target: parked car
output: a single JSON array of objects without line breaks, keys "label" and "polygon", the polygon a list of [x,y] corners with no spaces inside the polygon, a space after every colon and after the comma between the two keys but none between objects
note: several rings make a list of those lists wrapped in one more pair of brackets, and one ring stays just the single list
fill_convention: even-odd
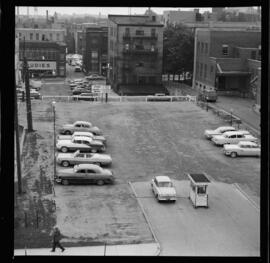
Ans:
[{"label": "parked car", "polygon": [[72,152],[79,150],[82,152],[104,152],[106,149],[104,145],[101,141],[97,141],[87,137],[77,136],[79,137],[74,137],[70,140],[58,140],[56,146],[57,150],[58,150],[65,153],[69,151],[74,151]]},{"label": "parked car", "polygon": [[207,90],[203,91],[200,91],[198,95],[198,100],[200,100],[210,102],[216,102],[217,100],[217,92],[214,90]]},{"label": "parked car", "polygon": [[[30,89],[30,99],[41,99],[41,94],[34,89]],[[18,88],[16,92],[17,92],[17,98],[22,98],[23,94],[24,91],[24,97],[26,100],[26,94],[25,89],[19,88]]]},{"label": "parked car", "polygon": [[76,131],[84,131],[93,133],[95,135],[102,135],[102,131],[97,127],[92,125],[90,122],[82,121],[77,121],[72,124],[66,124],[60,129],[60,133],[63,134],[70,135],[74,133]]},{"label": "parked car", "polygon": [[95,136],[93,133],[89,132],[84,132],[76,131],[71,135],[58,135],[58,140],[70,140],[75,137],[80,137],[80,136],[84,137],[88,137],[94,140],[96,140],[100,141],[105,145],[107,142],[105,137],[100,135],[101,136]]},{"label": "parked car", "polygon": [[92,93],[88,92],[90,93],[82,93],[78,95],[74,95],[73,98],[73,100],[78,100],[93,101],[97,101],[98,97]]},{"label": "parked car", "polygon": [[224,132],[231,131],[235,131],[236,129],[235,127],[231,126],[221,126],[214,130],[205,130],[204,134],[207,139],[211,139],[214,135],[220,135],[224,133]]},{"label": "parked car", "polygon": [[75,67],[74,72],[81,72],[81,67],[77,64]]},{"label": "parked car", "polygon": [[86,89],[85,91],[85,88],[81,87],[75,87],[72,92],[73,95],[80,95],[81,93],[85,93]]},{"label": "parked car", "polygon": [[158,201],[176,201],[176,191],[171,180],[168,176],[155,176],[151,181],[151,188],[154,194]]},{"label": "parked car", "polygon": [[76,165],[72,168],[65,169],[59,170],[55,179],[56,182],[60,184],[66,185],[73,184],[96,184],[100,186],[106,183],[109,184],[113,184],[115,180],[113,173],[111,170],[105,169],[97,165],[91,164],[78,164],[80,165]]},{"label": "parked car", "polygon": [[71,165],[74,165],[84,163],[88,163],[95,164],[101,166],[106,166],[111,164],[112,163],[112,159],[110,155],[106,154],[90,153],[83,153],[78,150],[74,153],[60,153],[58,154],[56,159],[57,163],[65,167],[67,167]]},{"label": "parked car", "polygon": [[219,135],[213,136],[212,141],[213,141],[215,145],[219,145],[221,146],[225,144],[236,144],[241,141],[245,141],[258,142],[256,141],[259,140],[250,134],[244,134],[240,131],[230,131],[226,132],[221,135]]},{"label": "parked car", "polygon": [[148,95],[147,98],[148,101],[170,101],[171,99],[172,98],[165,95],[167,94],[163,93],[157,93],[154,95]]},{"label": "parked car", "polygon": [[261,153],[261,151],[260,146],[256,143],[248,141],[240,141],[239,143],[234,145],[228,144],[224,145],[223,151],[225,155],[230,156],[234,158],[238,156],[255,156],[259,157]]}]

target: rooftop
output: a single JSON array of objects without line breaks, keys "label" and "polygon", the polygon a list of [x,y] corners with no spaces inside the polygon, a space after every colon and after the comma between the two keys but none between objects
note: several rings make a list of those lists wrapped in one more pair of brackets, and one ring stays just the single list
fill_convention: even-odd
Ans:
[{"label": "rooftop", "polygon": [[196,174],[198,173],[194,174],[196,173],[192,174],[187,174],[188,176],[191,180],[192,181],[195,183],[210,183],[210,181],[204,173]]},{"label": "rooftop", "polygon": [[162,182],[171,182],[171,179],[167,176],[156,176],[157,181]]},{"label": "rooftop", "polygon": [[161,22],[153,21],[151,17],[152,16],[142,15],[108,15],[108,19],[119,25],[145,25],[158,26],[163,27],[163,24],[159,23]]}]

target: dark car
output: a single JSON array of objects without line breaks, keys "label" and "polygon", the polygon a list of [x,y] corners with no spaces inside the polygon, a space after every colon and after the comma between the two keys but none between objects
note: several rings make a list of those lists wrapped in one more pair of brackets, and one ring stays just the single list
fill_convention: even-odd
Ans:
[{"label": "dark car", "polygon": [[97,101],[97,97],[98,98],[94,93],[90,93],[90,92],[88,93],[82,93],[79,95],[77,95],[73,96],[73,100],[77,100],[92,101]]},{"label": "dark car", "polygon": [[75,184],[96,184],[100,186],[106,183],[109,184],[113,184],[115,179],[113,176],[113,172],[110,170],[102,168],[100,166],[93,164],[78,164],[80,165],[75,165],[74,168],[63,169],[63,170],[58,171],[57,175],[55,179],[56,182],[64,185]]}]

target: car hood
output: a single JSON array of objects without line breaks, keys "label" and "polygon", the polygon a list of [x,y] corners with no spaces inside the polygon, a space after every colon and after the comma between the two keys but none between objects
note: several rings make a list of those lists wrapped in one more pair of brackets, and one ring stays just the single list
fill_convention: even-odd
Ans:
[{"label": "car hood", "polygon": [[91,143],[91,145],[96,145],[103,146],[103,143],[100,141],[96,140],[92,140]]},{"label": "car hood", "polygon": [[235,144],[225,144],[224,147],[225,150],[232,150],[239,149],[239,146]]},{"label": "car hood", "polygon": [[113,175],[112,171],[108,169],[103,169],[102,172],[103,175]]},{"label": "car hood", "polygon": [[73,128],[73,124],[67,124],[63,125],[64,130],[66,128]]},{"label": "car hood", "polygon": [[172,196],[176,195],[176,192],[174,188],[172,187],[159,187],[158,190],[159,194],[162,195],[168,195]]},{"label": "car hood", "polygon": [[105,137],[103,136],[94,136],[94,138],[95,140],[106,141]]},{"label": "car hood", "polygon": [[57,159],[58,159],[73,158],[74,154],[72,153],[60,153],[57,155]]},{"label": "car hood", "polygon": [[222,140],[226,138],[225,137],[221,135],[215,135],[217,136],[213,136],[212,140],[216,140],[214,139],[218,140]]},{"label": "car hood", "polygon": [[72,143],[71,142],[71,140],[58,140],[57,145],[64,145]]}]

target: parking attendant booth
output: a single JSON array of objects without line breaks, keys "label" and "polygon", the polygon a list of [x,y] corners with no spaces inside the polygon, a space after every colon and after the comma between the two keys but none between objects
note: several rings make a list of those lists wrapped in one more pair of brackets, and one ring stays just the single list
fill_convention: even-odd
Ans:
[{"label": "parking attendant booth", "polygon": [[207,188],[210,183],[210,181],[207,177],[205,173],[195,174],[191,174],[187,173],[188,178],[189,176],[190,184],[190,188],[189,197],[195,208],[200,207],[208,207],[208,197]]}]

